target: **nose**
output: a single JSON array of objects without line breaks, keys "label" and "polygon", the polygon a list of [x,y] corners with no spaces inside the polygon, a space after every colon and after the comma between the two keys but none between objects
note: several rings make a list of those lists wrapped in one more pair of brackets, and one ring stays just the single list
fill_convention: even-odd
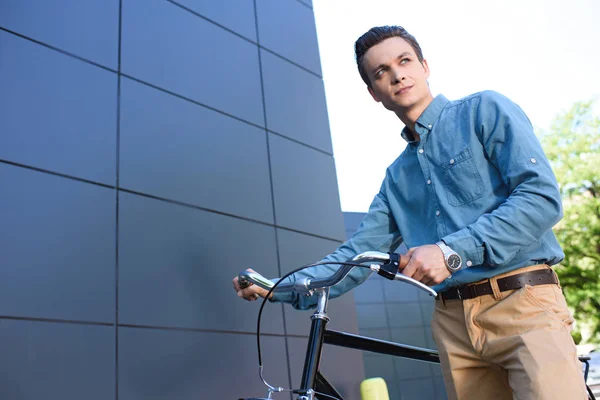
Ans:
[{"label": "nose", "polygon": [[400,83],[405,77],[402,68],[396,67],[394,68],[392,68],[391,73],[392,79],[392,83],[395,84]]}]

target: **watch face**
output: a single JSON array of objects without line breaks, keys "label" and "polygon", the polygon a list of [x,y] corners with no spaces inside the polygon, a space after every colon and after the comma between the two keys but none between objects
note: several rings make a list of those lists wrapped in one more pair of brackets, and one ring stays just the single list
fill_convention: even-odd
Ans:
[{"label": "watch face", "polygon": [[453,269],[454,270],[459,268],[461,264],[461,261],[460,256],[459,256],[455,254],[451,254],[448,258],[447,261],[449,268]]}]

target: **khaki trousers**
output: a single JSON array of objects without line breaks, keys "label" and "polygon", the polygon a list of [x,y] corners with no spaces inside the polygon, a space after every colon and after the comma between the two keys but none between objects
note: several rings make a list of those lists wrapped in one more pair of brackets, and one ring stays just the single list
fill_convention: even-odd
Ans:
[{"label": "khaki trousers", "polygon": [[587,399],[581,363],[577,357],[575,345],[570,335],[571,327],[574,321],[568,309],[560,286],[554,284],[529,286],[516,290],[500,292],[496,280],[507,276],[538,269],[551,268],[545,265],[536,265],[509,272],[490,279],[494,294],[466,300],[437,300],[431,324],[433,336],[439,351],[443,376],[449,399],[467,400],[512,399],[518,400]]}]

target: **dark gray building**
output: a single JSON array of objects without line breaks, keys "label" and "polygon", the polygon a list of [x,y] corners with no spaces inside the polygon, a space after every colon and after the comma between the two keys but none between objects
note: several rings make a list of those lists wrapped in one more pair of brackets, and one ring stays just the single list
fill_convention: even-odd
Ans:
[{"label": "dark gray building", "polygon": [[[6,0],[0,4],[0,399],[118,399],[230,399],[267,394],[258,376],[255,331],[258,303],[244,303],[234,296],[230,281],[238,271],[252,266],[267,276],[277,276],[334,250],[344,239],[343,217],[340,208],[313,12],[310,0],[85,0]],[[271,304],[266,307],[262,339],[266,378],[271,384],[287,387],[299,385],[310,314]],[[321,369],[352,399],[358,399],[358,385],[364,377],[360,352],[328,349]],[[355,303],[351,294],[332,303],[333,327],[357,332]]]}]

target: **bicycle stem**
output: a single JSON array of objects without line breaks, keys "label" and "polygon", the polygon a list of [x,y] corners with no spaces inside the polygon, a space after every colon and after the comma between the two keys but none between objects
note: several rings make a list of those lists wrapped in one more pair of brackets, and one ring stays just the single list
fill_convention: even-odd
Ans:
[{"label": "bicycle stem", "polygon": [[297,392],[300,395],[297,400],[313,400],[315,383],[320,362],[324,336],[329,318],[327,315],[327,306],[329,295],[329,288],[323,289],[316,289],[314,293],[318,298],[317,307],[311,318],[311,330],[309,336],[309,341],[307,349],[300,388]]}]

